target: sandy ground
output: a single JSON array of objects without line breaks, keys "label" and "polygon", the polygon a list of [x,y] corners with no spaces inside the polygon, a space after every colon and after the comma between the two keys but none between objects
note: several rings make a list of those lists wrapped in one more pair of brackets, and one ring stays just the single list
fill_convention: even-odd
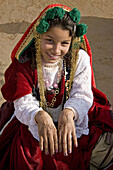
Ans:
[{"label": "sandy ground", "polygon": [[[39,11],[40,11],[46,6],[51,3],[55,3],[55,2],[64,4],[70,6],[71,8],[76,6],[81,11],[82,17],[81,22],[85,22],[88,26],[88,31],[87,35],[92,49],[93,57],[93,65],[95,76],[97,87],[101,91],[106,94],[106,95],[113,106],[113,56],[112,52],[113,40],[113,0],[76,0],[78,1],[72,0],[55,1],[49,0],[43,0],[40,2],[37,0],[14,0],[16,1],[10,0],[0,0],[0,88],[4,83],[4,73],[11,61],[10,58],[10,54],[12,50],[27,28],[30,24],[36,17]],[[1,93],[0,92],[0,106],[4,101]]]}]

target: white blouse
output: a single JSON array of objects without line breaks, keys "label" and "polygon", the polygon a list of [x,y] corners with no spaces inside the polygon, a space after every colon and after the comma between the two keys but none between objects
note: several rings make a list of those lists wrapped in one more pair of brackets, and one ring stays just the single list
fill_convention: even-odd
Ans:
[{"label": "white blouse", "polygon": [[[88,124],[88,114],[87,116],[88,111],[92,105],[93,101],[93,96],[91,88],[91,75],[90,58],[87,53],[83,50],[79,50],[79,57],[77,65],[77,69],[74,78],[72,87],[69,98],[64,105],[64,108],[68,108],[72,109],[75,113],[75,121],[76,133],[78,139],[82,134],[88,135],[87,134],[89,133]],[[28,94],[14,101],[15,112],[14,113],[18,120],[22,123],[28,126],[31,133],[37,140],[39,140],[38,129],[38,127],[34,119],[35,114],[39,111],[44,109],[39,107],[39,102],[36,98],[31,95],[33,94]],[[57,66],[51,68],[49,67],[43,67],[44,77],[44,79],[48,79],[50,84],[50,86],[56,81],[58,69],[58,65],[55,65]],[[52,117],[54,122],[57,122],[58,120],[61,109],[61,104],[59,107],[55,108],[51,108],[49,109],[49,113]]]}]

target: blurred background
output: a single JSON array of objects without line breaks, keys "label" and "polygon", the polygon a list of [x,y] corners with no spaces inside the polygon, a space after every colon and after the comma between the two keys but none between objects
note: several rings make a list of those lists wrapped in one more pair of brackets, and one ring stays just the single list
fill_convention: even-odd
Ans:
[{"label": "blurred background", "polygon": [[[52,3],[60,3],[68,6],[71,8],[77,7],[80,11],[82,16],[81,21],[88,25],[88,29],[87,36],[90,43],[93,55],[93,65],[97,88],[106,94],[107,98],[113,106],[113,55],[112,51],[113,47],[113,0],[40,0],[42,1],[36,0],[0,0],[0,89],[4,83],[4,72],[11,62],[10,56],[12,51],[14,47],[33,20],[38,16],[39,12],[43,10],[46,6]],[[0,106],[4,101],[1,92],[0,93]]]}]

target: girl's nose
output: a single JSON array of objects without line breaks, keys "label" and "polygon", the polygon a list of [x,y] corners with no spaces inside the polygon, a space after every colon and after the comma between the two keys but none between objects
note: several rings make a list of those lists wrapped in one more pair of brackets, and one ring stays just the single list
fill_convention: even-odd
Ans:
[{"label": "girl's nose", "polygon": [[53,53],[56,55],[60,55],[61,51],[61,49],[60,44],[55,44],[57,45],[54,45],[53,49]]}]

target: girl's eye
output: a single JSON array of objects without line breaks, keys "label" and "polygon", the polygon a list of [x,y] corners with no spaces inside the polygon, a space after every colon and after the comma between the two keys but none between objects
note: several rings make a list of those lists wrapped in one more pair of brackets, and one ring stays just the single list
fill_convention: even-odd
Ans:
[{"label": "girl's eye", "polygon": [[71,43],[68,42],[62,42],[62,45],[67,45]]},{"label": "girl's eye", "polygon": [[47,42],[52,43],[54,41],[51,39],[46,39]]}]

